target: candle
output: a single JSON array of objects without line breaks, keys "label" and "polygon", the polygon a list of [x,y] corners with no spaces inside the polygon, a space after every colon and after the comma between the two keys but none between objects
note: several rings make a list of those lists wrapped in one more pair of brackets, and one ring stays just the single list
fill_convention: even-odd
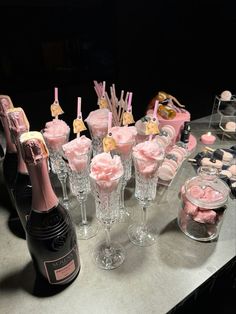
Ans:
[{"label": "candle", "polygon": [[215,136],[210,133],[212,132],[207,132],[207,133],[202,135],[201,138],[201,142],[204,144],[209,145],[214,144],[214,143],[216,139],[216,137]]}]

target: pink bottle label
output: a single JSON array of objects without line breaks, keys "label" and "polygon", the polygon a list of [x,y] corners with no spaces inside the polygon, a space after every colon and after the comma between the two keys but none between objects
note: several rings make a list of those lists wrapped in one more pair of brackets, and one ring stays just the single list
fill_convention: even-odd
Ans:
[{"label": "pink bottle label", "polygon": [[44,262],[44,265],[46,273],[49,283],[54,284],[58,284],[62,283],[67,280],[71,277],[73,277],[75,272],[77,272],[78,269],[80,265],[79,264],[78,254],[77,251],[77,247],[74,247],[69,253],[62,257],[58,259]]},{"label": "pink bottle label", "polygon": [[54,271],[57,282],[58,281],[62,280],[69,276],[69,275],[75,271],[75,264],[74,260],[71,260],[67,265],[61,268]]}]

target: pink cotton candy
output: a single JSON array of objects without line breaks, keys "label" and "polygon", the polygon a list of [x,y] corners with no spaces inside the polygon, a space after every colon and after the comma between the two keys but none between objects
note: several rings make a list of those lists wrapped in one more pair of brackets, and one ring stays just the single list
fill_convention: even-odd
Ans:
[{"label": "pink cotton candy", "polygon": [[43,132],[43,136],[49,149],[55,150],[60,150],[63,144],[64,144],[68,141],[70,130],[70,128],[63,120],[59,119],[53,119],[53,120],[46,123]]},{"label": "pink cotton candy", "polygon": [[138,169],[141,174],[150,176],[155,175],[155,173],[158,169],[164,157],[164,152],[163,147],[159,145],[156,141],[147,141],[140,143],[133,147],[133,155],[136,161],[136,166],[137,164]]},{"label": "pink cotton candy", "polygon": [[120,157],[117,155],[111,157],[110,153],[107,153],[103,152],[93,157],[92,162],[91,160],[90,174],[91,178],[93,178],[101,188],[105,189],[109,189],[112,190],[117,186],[118,182],[115,181],[123,175],[123,168]]},{"label": "pink cotton candy", "polygon": [[108,118],[109,110],[105,108],[101,108],[103,109],[98,109],[90,112],[88,116],[85,120],[85,121],[88,125],[91,132],[93,136],[100,137],[105,137],[108,131]]},{"label": "pink cotton candy", "polygon": [[116,126],[111,128],[112,137],[115,139],[117,147],[116,150],[120,153],[126,155],[130,153],[135,143],[137,132],[136,127],[132,126],[128,127],[129,126],[124,126],[120,127]]},{"label": "pink cotton candy", "polygon": [[83,135],[80,137],[78,137],[67,143],[62,147],[66,157],[67,157],[71,170],[74,171],[78,172],[82,171],[88,166],[89,158],[90,157],[88,153],[91,149],[91,140],[85,136]]}]

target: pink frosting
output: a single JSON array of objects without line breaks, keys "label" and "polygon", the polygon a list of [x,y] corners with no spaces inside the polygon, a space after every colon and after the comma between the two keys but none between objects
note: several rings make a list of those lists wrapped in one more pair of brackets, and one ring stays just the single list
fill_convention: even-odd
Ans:
[{"label": "pink frosting", "polygon": [[147,141],[140,143],[133,147],[133,155],[136,159],[139,171],[144,175],[150,175],[155,173],[164,157],[164,152],[163,147],[159,145],[156,141],[152,140],[153,141]]},{"label": "pink frosting", "polygon": [[80,136],[82,137],[78,137],[63,145],[62,147],[66,157],[67,157],[71,170],[74,171],[79,172],[84,170],[88,164],[89,160],[89,153],[91,149],[91,140],[84,135]]},{"label": "pink frosting", "polygon": [[[190,121],[190,113],[186,110],[181,108],[181,111],[183,112],[177,112],[175,118],[170,120],[167,120],[162,117],[158,115],[159,124],[159,128],[161,129],[166,125],[171,125],[175,130],[176,136],[175,134],[174,139],[175,143],[178,139],[180,135],[180,133],[185,121]],[[149,115],[151,115],[153,111],[151,108],[147,113]]]},{"label": "pink frosting", "polygon": [[101,188],[106,190],[108,189],[111,191],[116,188],[117,184],[118,184],[118,180],[123,174],[123,168],[121,160],[119,156],[114,154],[113,158],[110,153],[103,152],[94,156],[91,162],[90,173],[90,177],[94,179]]},{"label": "pink frosting", "polygon": [[90,112],[88,116],[85,120],[85,121],[88,125],[93,136],[99,137],[103,137],[107,134],[108,130],[108,116],[109,110],[105,108],[101,108],[103,109],[98,109]]},{"label": "pink frosting", "polygon": [[69,136],[70,128],[66,123],[66,122],[60,119],[53,119],[53,120],[46,123],[43,131],[43,135],[45,139],[46,143],[48,147],[49,148],[53,150],[60,150],[63,144],[65,144],[68,140]]},{"label": "pink frosting", "polygon": [[125,155],[130,153],[135,143],[137,132],[136,127],[132,126],[126,126],[118,127],[120,126],[116,126],[111,128],[112,137],[115,139],[117,147],[117,151],[122,154],[126,154]]}]

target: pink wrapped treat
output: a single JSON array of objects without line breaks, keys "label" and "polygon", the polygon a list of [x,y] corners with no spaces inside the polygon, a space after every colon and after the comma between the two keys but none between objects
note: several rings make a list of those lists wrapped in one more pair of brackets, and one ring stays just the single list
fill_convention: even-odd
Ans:
[{"label": "pink wrapped treat", "polygon": [[93,136],[98,137],[103,137],[107,135],[108,129],[108,116],[109,110],[105,108],[101,108],[103,109],[98,109],[90,112],[88,116],[85,120],[89,127],[89,129]]},{"label": "pink wrapped treat", "polygon": [[122,176],[123,174],[123,168],[121,160],[119,156],[114,154],[113,158],[110,153],[106,153],[104,152],[93,157],[91,161],[90,172],[90,177],[95,180],[102,190],[107,191],[113,191],[116,187],[118,182],[114,180],[116,180]]},{"label": "pink wrapped treat", "polygon": [[46,123],[43,132],[43,136],[49,149],[55,151],[57,151],[61,149],[63,144],[67,142],[69,138],[70,128],[66,123],[66,122],[60,119],[53,119],[53,120]]},{"label": "pink wrapped treat", "polygon": [[68,160],[71,170],[76,172],[80,172],[86,169],[87,166],[89,161],[89,154],[91,151],[91,140],[85,136],[83,135],[80,137],[78,137],[67,143],[62,146],[64,153]]}]

